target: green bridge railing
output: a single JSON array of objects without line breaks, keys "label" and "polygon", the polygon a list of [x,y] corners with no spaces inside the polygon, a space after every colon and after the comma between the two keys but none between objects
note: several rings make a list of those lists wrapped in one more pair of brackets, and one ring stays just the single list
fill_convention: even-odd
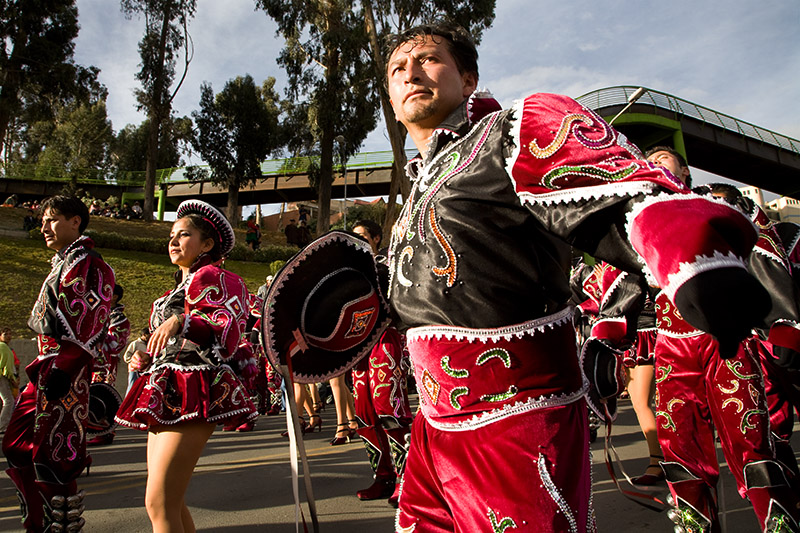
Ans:
[{"label": "green bridge railing", "polygon": [[[637,102],[637,105],[649,104],[654,107],[673,112],[676,117],[680,115],[693,118],[722,128],[731,132],[735,132],[752,139],[800,154],[800,141],[696,104],[665,93],[645,88],[646,91]],[[579,97],[577,101],[583,105],[595,110],[606,107],[627,104],[629,97],[640,87],[632,86],[617,86],[596,90]]]},{"label": "green bridge railing", "polygon": [[[66,183],[75,178],[78,184],[112,185],[123,186],[143,186],[145,179],[145,171],[111,171],[99,169],[66,169],[62,167],[48,167],[32,164],[13,163],[6,166],[0,162],[0,176],[7,178]],[[261,165],[262,177],[284,176],[304,173],[316,162],[314,157],[294,157],[266,160]],[[346,161],[346,170],[363,170],[392,167],[393,162],[393,153],[389,151],[356,153]],[[156,170],[156,184],[187,181],[186,172],[187,167],[175,167]],[[342,170],[342,165],[336,162],[333,169],[337,172]],[[195,165],[201,168],[209,169],[208,165]],[[413,155],[413,151],[407,150],[407,157]]]}]

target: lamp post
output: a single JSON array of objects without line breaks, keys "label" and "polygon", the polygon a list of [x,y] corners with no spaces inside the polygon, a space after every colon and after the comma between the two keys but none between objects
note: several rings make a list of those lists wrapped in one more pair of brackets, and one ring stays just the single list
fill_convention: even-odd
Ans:
[{"label": "lamp post", "polygon": [[616,116],[611,119],[608,123],[610,125],[626,111],[632,105],[643,95],[648,90],[643,87],[640,87],[630,95],[630,96],[627,100],[627,104]]},{"label": "lamp post", "polygon": [[343,221],[343,230],[347,231],[347,173],[345,157],[345,139],[343,135],[337,135],[335,138],[339,146],[339,152],[340,164],[342,168],[344,182]]}]

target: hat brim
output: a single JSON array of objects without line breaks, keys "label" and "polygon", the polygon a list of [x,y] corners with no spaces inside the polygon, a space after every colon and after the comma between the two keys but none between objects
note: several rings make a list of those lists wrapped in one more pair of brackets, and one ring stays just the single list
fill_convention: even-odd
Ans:
[{"label": "hat brim", "polygon": [[121,397],[114,387],[105,383],[99,382],[90,384],[89,393],[89,399],[88,418],[86,428],[86,433],[89,438],[93,438],[110,434],[116,427],[115,417],[121,405],[122,401]]},{"label": "hat brim", "polygon": [[373,328],[358,345],[342,351],[327,350],[311,345],[291,357],[292,378],[298,383],[315,383],[328,380],[346,372],[371,351],[390,322],[388,305],[379,288],[378,276],[374,257],[368,243],[346,232],[332,231],[318,238],[289,260],[275,276],[265,297],[262,309],[262,336],[266,355],[271,364],[276,368],[286,365],[290,348],[296,340],[294,332],[301,329],[304,302],[308,294],[324,276],[341,268],[351,268],[361,272],[374,288],[380,303],[377,310],[378,316]]}]

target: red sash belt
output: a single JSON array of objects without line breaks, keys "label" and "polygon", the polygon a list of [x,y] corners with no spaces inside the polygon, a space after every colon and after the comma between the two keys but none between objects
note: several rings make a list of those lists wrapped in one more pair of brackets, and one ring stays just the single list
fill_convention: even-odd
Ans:
[{"label": "red sash belt", "polygon": [[684,319],[673,302],[672,303],[663,291],[658,293],[655,300],[656,318],[656,324],[659,334],[663,334],[672,337],[689,337],[703,334],[704,332],[695,328]]},{"label": "red sash belt", "polygon": [[433,426],[446,431],[462,431],[481,427],[503,418],[536,409],[569,404],[579,399],[585,391],[576,351],[575,331],[572,325],[572,309],[568,308],[558,313],[518,325],[494,329],[476,329],[442,326],[414,328],[408,331],[407,345],[415,371],[422,413]]}]

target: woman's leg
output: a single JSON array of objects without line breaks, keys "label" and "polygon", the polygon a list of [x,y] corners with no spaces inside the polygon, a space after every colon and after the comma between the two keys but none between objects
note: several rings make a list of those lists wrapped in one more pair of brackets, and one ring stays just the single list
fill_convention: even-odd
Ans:
[{"label": "woman's leg", "polygon": [[630,369],[630,380],[627,387],[640,427],[646,439],[650,461],[650,465],[656,468],[649,468],[647,473],[659,476],[661,472],[658,463],[663,457],[658,441],[655,415],[652,407],[655,390],[655,384],[654,365],[638,365]]},{"label": "woman's leg", "polygon": [[[347,386],[345,380],[345,376],[343,375],[330,379],[331,389],[335,404],[337,416],[337,428],[336,437],[345,438],[349,438],[351,427],[349,421],[355,419],[355,410],[352,395]],[[354,422],[353,429],[358,425]]]},{"label": "woman's leg", "polygon": [[148,435],[147,451],[148,461],[148,474],[146,490],[145,505],[155,533],[193,533],[195,529],[188,509],[185,504],[184,496],[195,467],[207,441],[214,430],[215,424],[203,422],[188,422],[167,428],[163,427],[151,430]]}]

